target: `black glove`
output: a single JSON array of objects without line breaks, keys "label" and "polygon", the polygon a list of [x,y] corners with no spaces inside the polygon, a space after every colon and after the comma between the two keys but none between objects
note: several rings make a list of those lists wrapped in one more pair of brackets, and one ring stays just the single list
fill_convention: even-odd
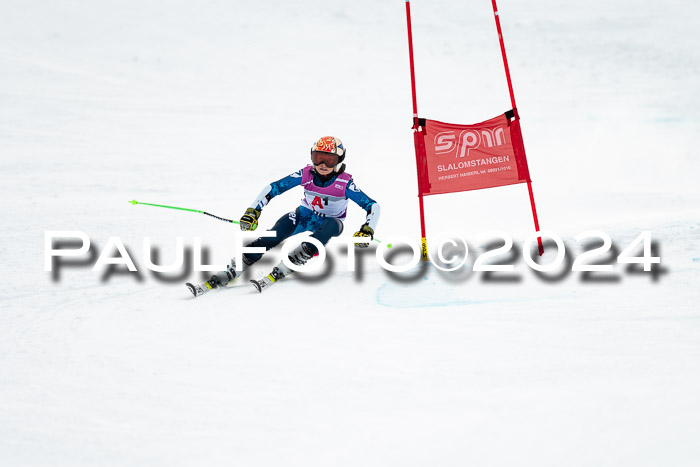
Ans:
[{"label": "black glove", "polygon": [[[372,240],[374,232],[372,228],[367,225],[369,224],[363,224],[358,232],[356,232],[352,237],[370,237]],[[355,243],[355,246],[361,248],[367,248],[369,245],[369,243]]]},{"label": "black glove", "polygon": [[256,229],[258,225],[257,221],[260,215],[261,215],[261,211],[252,208],[248,208],[245,213],[240,220],[240,226],[241,230],[248,231],[252,231]]}]

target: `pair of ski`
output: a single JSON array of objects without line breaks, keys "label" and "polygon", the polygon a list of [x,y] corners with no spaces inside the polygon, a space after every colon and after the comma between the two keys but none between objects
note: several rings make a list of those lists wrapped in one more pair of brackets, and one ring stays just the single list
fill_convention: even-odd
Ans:
[{"label": "pair of ski", "polygon": [[[272,269],[271,273],[259,280],[249,280],[260,294],[261,293],[279,280],[292,273],[292,270],[287,267],[282,261],[280,264]],[[288,258],[291,263],[298,266],[302,266],[310,259],[318,254],[318,252],[313,252],[305,241],[288,254]],[[215,288],[223,287],[219,285],[222,281],[215,276],[210,280],[198,285],[188,283],[186,284],[191,293],[196,297],[202,295]],[[233,259],[230,265],[225,273],[229,281],[238,276],[236,269],[236,264]],[[253,262],[248,262],[248,266]]]},{"label": "pair of ski", "polygon": [[[250,280],[250,281],[257,291],[261,293],[284,276],[278,271],[278,268],[274,268],[271,273],[259,280]],[[200,296],[216,288],[222,288],[226,286],[218,286],[210,281],[199,284],[186,283],[186,285],[195,298]]]}]

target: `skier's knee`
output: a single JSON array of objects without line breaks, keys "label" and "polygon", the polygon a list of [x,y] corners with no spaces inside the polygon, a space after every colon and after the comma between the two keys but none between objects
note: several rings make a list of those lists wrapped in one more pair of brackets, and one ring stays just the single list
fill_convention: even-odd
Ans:
[{"label": "skier's knee", "polygon": [[329,237],[333,237],[337,236],[341,234],[343,230],[343,223],[339,219],[333,218],[328,218],[323,224],[322,229],[328,231]]}]

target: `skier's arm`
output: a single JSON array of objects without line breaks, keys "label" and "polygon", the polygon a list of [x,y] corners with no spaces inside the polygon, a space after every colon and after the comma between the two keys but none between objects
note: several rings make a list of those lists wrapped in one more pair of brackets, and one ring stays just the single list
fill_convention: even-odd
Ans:
[{"label": "skier's arm", "polygon": [[367,225],[374,231],[378,222],[380,214],[380,208],[379,203],[373,202],[367,211],[366,221],[366,225]]},{"label": "skier's arm", "polygon": [[298,171],[287,176],[264,187],[260,193],[250,205],[249,208],[255,209],[262,212],[263,207],[267,205],[271,199],[278,195],[283,193],[294,187],[301,185],[301,170]]},{"label": "skier's arm", "polygon": [[240,226],[241,230],[255,230],[257,227],[257,221],[261,214],[263,207],[267,205],[272,198],[287,191],[292,188],[301,184],[301,170],[300,170],[266,186],[255,199],[247,209],[245,213],[240,220]]},{"label": "skier's arm", "polygon": [[[346,190],[346,196],[351,200],[357,204],[367,212],[366,221],[354,235],[356,237],[368,237],[373,238],[374,231],[378,222],[380,214],[380,207],[378,203],[369,197],[356,186],[352,180],[348,184]],[[362,247],[366,247],[368,244],[356,244],[356,246]]]}]

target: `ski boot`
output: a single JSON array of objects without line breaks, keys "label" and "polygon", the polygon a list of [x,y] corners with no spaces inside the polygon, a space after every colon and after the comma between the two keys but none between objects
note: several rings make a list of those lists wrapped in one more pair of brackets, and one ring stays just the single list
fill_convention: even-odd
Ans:
[{"label": "ski boot", "polygon": [[243,266],[241,271],[236,271],[236,266],[235,259],[232,259],[226,270],[213,274],[209,280],[201,284],[186,283],[188,288],[195,298],[200,296],[215,288],[220,288],[224,287],[238,277],[251,264],[244,255],[243,258]]},{"label": "ski boot", "polygon": [[[259,280],[252,280],[250,281],[260,293],[261,293],[279,280],[290,275],[293,271],[284,264],[284,262],[280,262],[272,271],[271,273]],[[309,244],[304,242],[295,249],[289,253],[288,258],[292,264],[299,266],[303,265],[310,259],[315,256],[314,252],[310,249]]]},{"label": "ski boot", "polygon": [[257,290],[257,291],[261,293],[274,283],[292,273],[292,271],[281,263],[280,266],[284,267],[288,272],[286,273],[279,267],[274,267],[271,273],[259,280],[252,280],[250,281],[254,286]]}]

